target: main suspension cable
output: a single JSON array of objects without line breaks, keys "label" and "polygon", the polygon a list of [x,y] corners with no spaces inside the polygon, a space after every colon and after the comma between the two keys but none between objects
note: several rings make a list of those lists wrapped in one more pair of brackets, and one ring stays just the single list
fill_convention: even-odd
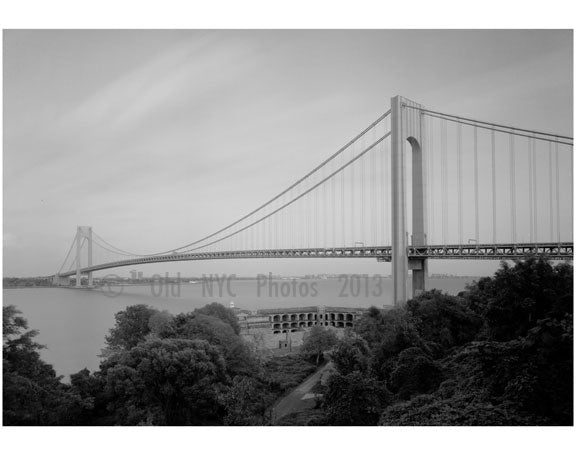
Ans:
[{"label": "main suspension cable", "polygon": [[263,221],[283,209],[291,205],[298,200],[305,196],[331,178],[339,173],[347,167],[351,165],[363,156],[381,142],[391,135],[390,131],[379,139],[335,171],[309,188],[294,199],[282,205],[273,211],[240,229],[237,230],[221,238],[195,248],[186,250],[179,253],[187,253],[201,249],[227,239]]},{"label": "main suspension cable", "polygon": [[360,138],[387,117],[392,112],[389,110],[381,116],[336,152],[321,163],[290,186],[269,200],[239,219],[215,232],[191,243],[173,249],[158,253],[152,254],[147,256],[159,255],[187,248],[196,245],[217,235],[236,225],[245,220],[273,202],[301,183],[339,155],[346,150]]},{"label": "main suspension cable", "polygon": [[77,232],[73,239],[72,244],[71,244],[67,254],[58,272],[58,274],[61,272],[66,263],[66,262],[68,259],[76,241],[76,238],[78,234]]},{"label": "main suspension cable", "polygon": [[478,124],[477,126],[482,127],[479,125],[489,125],[494,127],[517,131],[544,136],[549,136],[555,139],[554,142],[559,138],[573,141],[573,137],[559,135],[554,133],[541,132],[534,130],[525,129],[507,125],[499,124],[492,122],[483,121],[445,113],[416,106],[411,106],[403,103],[403,106],[421,111],[429,115],[441,116],[447,119],[454,119],[457,121],[471,122],[473,125]]}]

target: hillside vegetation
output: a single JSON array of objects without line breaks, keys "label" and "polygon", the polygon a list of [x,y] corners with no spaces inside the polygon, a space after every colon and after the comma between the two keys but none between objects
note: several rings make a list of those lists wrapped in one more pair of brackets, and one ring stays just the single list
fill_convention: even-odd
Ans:
[{"label": "hillside vegetation", "polygon": [[271,409],[276,400],[314,371],[325,349],[331,349],[335,372],[326,383],[315,388],[321,395],[316,409],[282,419],[283,424],[314,425],[573,425],[573,267],[566,263],[555,265],[541,258],[530,258],[510,266],[504,263],[493,277],[479,279],[456,297],[432,290],[408,302],[405,307],[385,311],[373,307],[339,342],[319,332],[308,336],[300,355],[263,359],[241,337],[233,312],[216,303],[195,311],[175,315],[143,305],[130,306],[115,315],[116,323],[108,334],[99,371],[83,370],[71,376],[71,384],[64,384],[52,368],[39,357],[42,347],[33,340],[36,334],[13,305],[3,309],[4,425],[270,425]]}]

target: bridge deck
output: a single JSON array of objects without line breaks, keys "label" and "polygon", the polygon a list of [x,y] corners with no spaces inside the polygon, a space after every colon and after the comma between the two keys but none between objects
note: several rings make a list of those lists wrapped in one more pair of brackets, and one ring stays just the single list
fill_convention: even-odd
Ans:
[{"label": "bridge deck", "polygon": [[[189,253],[142,257],[113,262],[82,268],[81,273],[85,273],[112,268],[151,263],[227,259],[300,258],[375,258],[379,261],[386,262],[391,261],[391,246],[375,247],[358,247],[296,249],[277,249]],[[558,259],[573,260],[573,243],[503,244],[433,245],[408,247],[408,258],[497,260],[510,259],[520,259],[528,255],[544,255],[551,259]],[[70,271],[58,275],[62,277],[75,275],[76,271]]]}]

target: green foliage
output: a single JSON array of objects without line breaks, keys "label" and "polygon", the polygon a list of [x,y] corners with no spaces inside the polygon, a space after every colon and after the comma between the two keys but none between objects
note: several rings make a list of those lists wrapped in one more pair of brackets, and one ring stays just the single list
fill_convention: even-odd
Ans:
[{"label": "green foliage", "polygon": [[109,398],[104,391],[105,381],[99,371],[92,375],[88,369],[84,369],[70,376],[72,389],[77,394],[83,399],[92,403],[92,407],[82,409],[77,418],[76,425],[111,425],[118,424],[111,415],[107,408]]},{"label": "green foliage", "polygon": [[323,352],[328,350],[335,346],[338,340],[335,334],[332,330],[324,328],[323,326],[313,326],[311,330],[305,334],[302,347],[301,348],[300,353],[303,357],[314,358],[316,365],[318,365],[323,354]]},{"label": "green foliage", "polygon": [[[427,326],[418,327],[423,339],[441,344],[443,328],[453,341],[444,344],[444,348],[454,346],[439,362],[445,381],[435,390],[422,391],[422,395],[404,394],[399,398],[410,401],[399,401],[385,410],[380,421],[381,425],[573,425],[573,384],[572,267],[567,264],[552,265],[543,259],[530,258],[511,267],[504,263],[494,277],[481,279],[450,304],[440,293],[422,296],[432,313],[422,311],[422,298],[410,302],[412,312],[419,324],[427,321]],[[399,378],[396,371],[392,374],[391,387],[408,384],[415,374],[407,370]],[[468,339],[476,326],[474,320],[460,305],[466,305],[482,319],[483,327],[472,340]],[[416,358],[405,363],[405,368],[413,368],[424,358],[420,353]],[[429,300],[438,300],[430,306]]]},{"label": "green foliage", "polygon": [[174,333],[172,323],[173,325],[173,316],[169,312],[164,310],[165,311],[157,311],[151,315],[148,322],[148,326],[150,330],[150,334],[154,337],[165,338],[169,338],[173,337]]},{"label": "green foliage", "polygon": [[32,340],[38,333],[33,330],[28,331],[28,324],[19,311],[13,305],[3,307],[3,425],[67,425],[76,423],[76,419],[83,409],[90,408],[93,403],[89,400],[84,400],[68,386],[61,383],[61,377],[57,376],[52,366],[41,360],[38,351],[44,347]]},{"label": "green foliage", "polygon": [[[391,373],[396,365],[396,357],[403,351],[411,347],[418,347],[427,353],[428,349],[419,335],[416,324],[411,315],[403,308],[389,310],[382,313],[378,321],[379,327],[375,327],[372,335],[367,335],[373,340],[370,356],[370,368],[374,375],[380,380],[388,381]],[[373,335],[377,333],[379,337]],[[365,331],[362,336],[366,335]]]},{"label": "green foliage", "polygon": [[538,423],[527,419],[510,411],[506,406],[493,404],[489,402],[479,400],[471,394],[466,394],[447,399],[439,399],[431,395],[420,395],[409,401],[400,402],[390,406],[384,411],[378,425],[407,426],[436,426],[443,425],[458,426],[537,425]]},{"label": "green foliage", "polygon": [[399,354],[395,369],[391,372],[389,384],[390,390],[398,394],[399,398],[405,400],[410,398],[418,394],[426,394],[435,391],[438,387],[442,378],[442,374],[440,366],[420,349],[415,347],[404,350]]},{"label": "green foliage", "polygon": [[124,310],[116,313],[115,317],[116,323],[114,328],[110,329],[110,333],[106,338],[106,342],[109,350],[114,351],[131,349],[144,340],[151,330],[149,324],[151,317],[157,313],[157,310],[142,304],[129,306]]},{"label": "green foliage", "polygon": [[200,313],[192,312],[194,313],[180,314],[174,317],[172,325],[172,333],[174,338],[206,340],[212,345],[218,348],[222,354],[226,362],[226,366],[228,373],[232,376],[240,374],[249,375],[256,373],[259,367],[257,360],[244,340],[234,332],[233,328],[226,322],[218,318]]},{"label": "green foliage", "polygon": [[369,347],[365,340],[358,336],[352,334],[346,336],[338,342],[332,353],[331,358],[336,368],[340,374],[345,375],[349,374],[355,371],[360,371],[365,372],[368,368],[368,361]]},{"label": "green foliage", "polygon": [[225,307],[218,303],[214,302],[194,311],[198,313],[214,317],[219,319],[230,325],[236,334],[239,335],[240,333],[240,328],[237,317],[231,309]]},{"label": "green foliage", "polygon": [[384,409],[391,401],[391,395],[383,384],[372,377],[356,371],[346,376],[336,373],[328,379],[327,390],[323,402],[323,407],[326,412],[326,424],[333,425],[374,425],[378,422],[380,415]]},{"label": "green foliage", "polygon": [[572,265],[553,265],[542,259],[530,258],[511,267],[504,262],[493,278],[482,278],[457,297],[434,291],[423,293],[402,308],[384,311],[372,307],[358,322],[353,331],[338,342],[333,332],[317,325],[307,334],[300,354],[271,358],[261,362],[239,335],[238,322],[231,311],[216,303],[195,311],[174,316],[143,305],[131,306],[116,314],[116,323],[106,340],[109,354],[96,373],[83,370],[71,376],[71,385],[63,384],[51,366],[39,359],[40,345],[34,339],[36,334],[12,305],[3,309],[4,424],[9,425],[197,425],[204,424],[259,425],[269,423],[270,409],[275,399],[301,383],[317,368],[305,359],[313,359],[318,364],[324,352],[331,349],[335,370],[326,383],[312,389],[323,394],[319,408],[284,417],[278,424],[291,425],[573,425],[573,315]]},{"label": "green foliage", "polygon": [[225,364],[219,350],[202,340],[163,339],[144,342],[129,350],[116,354],[104,362],[101,368],[105,384],[105,388],[110,398],[109,408],[123,424],[186,425],[203,425],[221,423],[224,413],[218,398],[224,389],[225,375]]},{"label": "green foliage", "polygon": [[513,267],[504,262],[492,278],[484,278],[467,289],[466,297],[473,309],[484,318],[488,338],[497,341],[507,341],[525,335],[531,327],[534,327],[538,320],[547,317],[561,317],[565,314],[572,314],[573,296],[573,267],[565,262],[554,266],[543,258],[531,257],[523,261],[517,261]]},{"label": "green foliage", "polygon": [[266,398],[262,393],[262,384],[252,378],[244,376],[236,376],[233,380],[232,384],[223,397],[223,403],[226,410],[226,415],[224,418],[224,424],[229,425],[262,425],[268,423],[270,420],[267,409],[267,402]]},{"label": "green foliage", "polygon": [[365,315],[358,320],[355,325],[354,331],[368,343],[371,348],[380,343],[385,335],[386,333],[386,329],[384,321],[384,315],[390,311],[383,310],[375,307],[370,307]]},{"label": "green foliage", "polygon": [[262,366],[262,374],[264,379],[273,393],[280,395],[288,390],[293,388],[300,384],[304,379],[315,371],[316,367],[301,357],[296,355],[287,355],[279,357],[272,357],[266,360]]},{"label": "green foliage", "polygon": [[408,401],[401,401],[387,408],[381,418],[380,425],[572,425],[573,402],[572,383],[573,376],[572,357],[572,322],[570,317],[563,321],[548,319],[540,321],[537,327],[531,330],[527,337],[507,342],[481,341],[472,343],[458,350],[443,360],[443,365],[449,378],[432,394],[418,395]]},{"label": "green foliage", "polygon": [[436,351],[442,351],[455,346],[459,346],[473,340],[476,336],[481,327],[483,322],[481,318],[469,308],[463,298],[447,295],[435,289],[421,294],[407,303],[407,310],[414,321],[419,335],[427,344],[430,349]]}]

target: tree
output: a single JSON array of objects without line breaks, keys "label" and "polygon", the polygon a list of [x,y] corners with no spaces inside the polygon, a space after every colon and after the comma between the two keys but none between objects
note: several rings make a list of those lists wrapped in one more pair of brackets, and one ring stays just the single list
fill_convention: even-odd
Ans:
[{"label": "tree", "polygon": [[525,260],[516,262],[512,267],[503,261],[493,278],[484,278],[468,287],[465,297],[469,303],[485,320],[487,338],[498,341],[507,341],[527,334],[528,330],[536,325],[538,320],[547,317],[561,318],[564,314],[572,314],[573,296],[573,267],[565,262],[554,266],[543,257],[530,257]]},{"label": "tree", "polygon": [[164,310],[162,311],[156,311],[149,319],[148,324],[150,331],[150,335],[155,336],[162,338],[169,338],[173,337],[174,333],[172,324],[173,320],[173,317],[168,311]]},{"label": "tree", "polygon": [[223,396],[223,401],[226,411],[226,415],[223,422],[227,425],[263,425],[269,421],[267,414],[266,401],[262,392],[263,385],[253,378],[242,376],[235,376],[231,386]]},{"label": "tree", "polygon": [[103,363],[101,367],[106,384],[105,388],[110,398],[109,406],[115,413],[119,422],[123,424],[188,425],[205,425],[222,423],[224,410],[218,399],[225,389],[225,362],[218,350],[205,341],[201,340],[166,339],[145,341],[129,350],[117,353]]},{"label": "tree", "polygon": [[74,423],[83,409],[89,408],[92,404],[90,400],[84,400],[68,386],[61,383],[61,377],[57,376],[52,366],[40,359],[39,350],[44,347],[33,340],[38,332],[34,330],[28,330],[28,323],[21,315],[21,311],[10,305],[3,308],[3,425],[68,425]]},{"label": "tree", "polygon": [[197,313],[215,317],[229,324],[237,335],[241,334],[240,333],[240,327],[238,321],[238,319],[232,310],[216,302],[214,302],[201,308],[194,311]]},{"label": "tree", "polygon": [[172,326],[173,328],[174,338],[191,339],[198,339],[205,340],[220,350],[226,362],[226,366],[228,373],[232,376],[239,374],[250,375],[254,374],[258,369],[258,363],[252,352],[247,344],[241,337],[237,335],[229,324],[216,317],[206,315],[201,313],[193,312],[194,313],[180,314],[174,317]]},{"label": "tree", "polygon": [[392,371],[396,366],[396,357],[403,351],[411,347],[419,347],[427,353],[428,349],[419,335],[414,318],[408,313],[404,307],[383,312],[378,324],[379,341],[374,343],[371,350],[370,361],[371,370],[379,380],[387,381]]},{"label": "tree", "polygon": [[338,342],[332,353],[331,358],[336,368],[340,374],[345,375],[352,373],[354,371],[366,371],[368,367],[368,360],[369,348],[367,342],[360,337],[353,334],[347,334],[343,339]]},{"label": "tree", "polygon": [[443,349],[448,349],[454,346],[464,344],[474,339],[483,324],[482,318],[469,309],[464,298],[449,295],[437,290],[432,290],[421,294],[407,303],[407,310],[414,321],[417,330],[420,336],[430,347],[434,346]]},{"label": "tree", "polygon": [[380,343],[385,335],[384,319],[384,315],[389,312],[372,306],[368,310],[355,324],[354,331],[365,340],[366,340],[370,347],[372,347]]},{"label": "tree", "polygon": [[358,371],[356,371],[348,375],[334,374],[328,380],[327,389],[322,406],[327,411],[327,424],[332,425],[375,425],[384,409],[391,401],[391,395],[387,390],[383,383]]},{"label": "tree", "polygon": [[149,323],[152,316],[156,314],[157,310],[143,304],[129,306],[124,310],[116,313],[115,318],[116,322],[115,326],[110,330],[110,334],[105,338],[109,350],[113,351],[120,350],[127,350],[135,347],[138,343],[142,342],[151,331]]},{"label": "tree", "polygon": [[398,357],[397,365],[390,375],[389,387],[393,392],[397,392],[399,397],[404,400],[410,399],[414,395],[430,393],[437,389],[442,379],[442,374],[440,366],[420,349],[415,347],[404,350]]},{"label": "tree", "polygon": [[337,343],[338,339],[332,330],[319,326],[313,326],[311,330],[304,336],[304,341],[300,353],[306,357],[315,357],[315,363],[318,365],[323,352],[329,350]]}]

